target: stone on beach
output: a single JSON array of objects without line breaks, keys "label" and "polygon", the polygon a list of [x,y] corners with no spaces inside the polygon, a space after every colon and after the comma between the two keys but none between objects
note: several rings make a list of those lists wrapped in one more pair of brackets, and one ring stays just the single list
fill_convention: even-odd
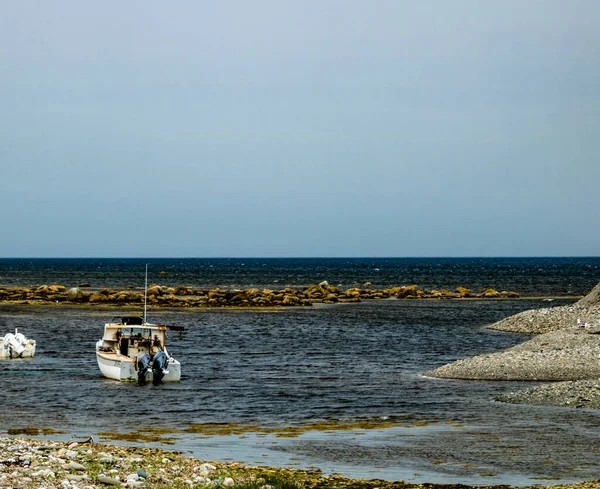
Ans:
[{"label": "stone on beach", "polygon": [[67,470],[68,469],[70,469],[80,471],[85,471],[86,469],[86,467],[79,463],[72,461],[66,465]]},{"label": "stone on beach", "polygon": [[74,481],[78,482],[86,479],[86,475],[68,474],[65,476],[67,480]]},{"label": "stone on beach", "polygon": [[104,484],[108,485],[117,486],[121,486],[121,481],[118,479],[101,474],[99,475],[98,476],[98,481]]}]

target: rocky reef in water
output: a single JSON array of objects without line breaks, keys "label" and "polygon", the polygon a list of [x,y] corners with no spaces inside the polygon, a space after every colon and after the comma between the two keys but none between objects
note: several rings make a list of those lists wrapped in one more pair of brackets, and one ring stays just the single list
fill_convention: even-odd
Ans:
[{"label": "rocky reef in water", "polygon": [[[369,282],[360,287],[354,287],[344,290],[324,282],[300,288],[286,288],[277,290],[252,288],[240,289],[201,289],[190,286],[166,287],[155,284],[150,285],[146,292],[148,303],[155,306],[172,307],[256,307],[311,306],[316,303],[331,304],[387,299],[438,299],[443,300],[467,298],[487,298],[496,299],[521,297],[518,293],[511,291],[497,291],[493,289],[486,289],[480,292],[474,292],[464,287],[458,287],[453,291],[445,290],[426,290],[414,285],[374,289]],[[62,285],[44,285],[32,287],[0,287],[0,303],[4,302],[22,304],[48,304],[52,303],[124,305],[131,304],[143,304],[145,291],[128,288],[119,290],[108,288],[94,290],[86,283],[76,287],[69,288]]]}]

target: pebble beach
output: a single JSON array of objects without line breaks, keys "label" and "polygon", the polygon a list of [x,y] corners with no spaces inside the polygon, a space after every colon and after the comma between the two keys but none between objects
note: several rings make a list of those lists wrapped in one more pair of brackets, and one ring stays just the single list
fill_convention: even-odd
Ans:
[{"label": "pebble beach", "polygon": [[[246,466],[238,463],[223,463],[202,461],[169,451],[99,444],[90,440],[68,443],[24,438],[0,437],[0,488],[45,489],[92,489],[112,487],[144,487],[160,489],[227,487],[262,489],[327,488],[380,488],[384,489],[419,488],[469,488],[464,485],[417,484],[377,480],[349,479],[335,475],[325,476],[317,471]],[[583,483],[554,485],[553,489],[600,489],[600,481],[588,481]],[[511,486],[476,486],[482,488],[506,488]],[[526,487],[542,487],[538,484]]]}]

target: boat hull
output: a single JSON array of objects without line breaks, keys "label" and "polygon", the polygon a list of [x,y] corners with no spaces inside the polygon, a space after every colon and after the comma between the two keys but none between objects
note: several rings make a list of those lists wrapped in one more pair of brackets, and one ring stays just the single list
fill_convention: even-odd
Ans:
[{"label": "boat hull", "polygon": [[[138,373],[136,366],[135,359],[122,355],[118,355],[111,352],[106,352],[96,351],[96,355],[99,368],[104,377],[120,381],[138,381]],[[162,382],[173,382],[180,381],[181,373],[181,367],[180,362],[172,358],[169,358],[167,367],[168,373],[162,378]],[[148,369],[146,380],[153,381],[153,375],[151,369]]]},{"label": "boat hull", "polygon": [[10,346],[4,343],[4,338],[0,338],[0,359],[9,359],[32,358],[35,356],[36,342],[35,340],[28,340],[24,346],[24,350],[19,354],[12,352]]}]

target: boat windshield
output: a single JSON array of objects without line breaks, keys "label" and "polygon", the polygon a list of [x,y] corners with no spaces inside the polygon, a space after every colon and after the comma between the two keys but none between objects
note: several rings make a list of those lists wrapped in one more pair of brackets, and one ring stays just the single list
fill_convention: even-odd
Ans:
[{"label": "boat windshield", "polygon": [[120,330],[123,337],[136,338],[152,338],[152,330],[149,328],[138,328],[132,327],[130,328],[121,328]]}]

